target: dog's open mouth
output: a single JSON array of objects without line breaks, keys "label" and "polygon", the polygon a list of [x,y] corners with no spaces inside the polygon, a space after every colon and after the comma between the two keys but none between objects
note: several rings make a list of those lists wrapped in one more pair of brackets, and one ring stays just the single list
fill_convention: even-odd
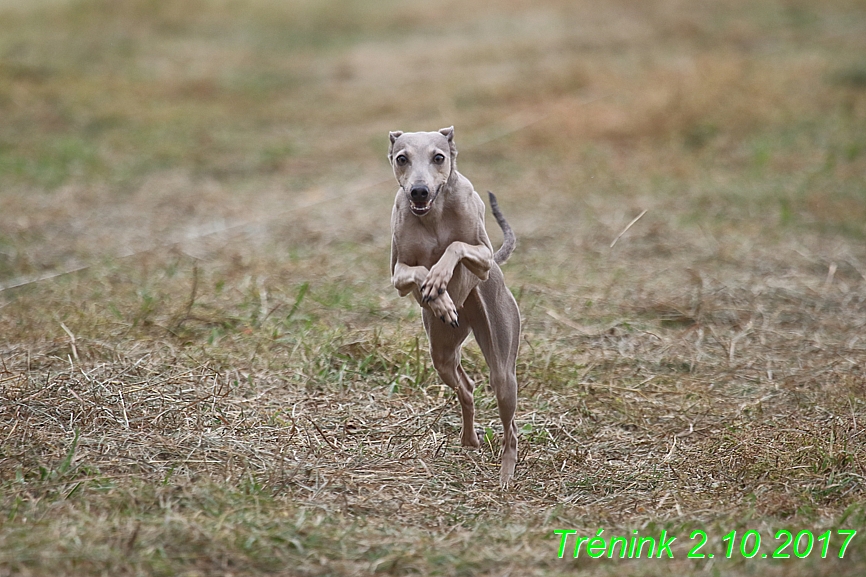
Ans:
[{"label": "dog's open mouth", "polygon": [[433,203],[428,202],[423,204],[418,204],[410,202],[410,209],[412,213],[418,216],[422,216],[429,212]]}]

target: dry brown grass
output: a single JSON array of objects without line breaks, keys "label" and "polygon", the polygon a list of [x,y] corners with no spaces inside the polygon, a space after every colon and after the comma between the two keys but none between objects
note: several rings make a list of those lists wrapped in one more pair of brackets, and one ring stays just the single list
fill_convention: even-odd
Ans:
[{"label": "dry brown grass", "polygon": [[[705,529],[717,554],[728,531],[760,530],[768,553],[774,531],[863,529],[866,326],[866,93],[863,89],[866,15],[860,3],[744,2],[507,2],[371,5],[361,2],[86,2],[0,3],[0,430],[0,575],[156,574],[421,575],[861,575],[866,569],[866,550],[858,533],[844,558],[686,560],[690,530]],[[461,168],[480,190],[496,190],[521,243],[505,271],[526,322],[520,360],[520,460],[513,488],[498,490],[497,414],[491,394],[478,387],[479,422],[491,439],[479,452],[459,448],[457,404],[430,367],[418,311],[387,285],[388,217],[394,189],[384,157],[387,129],[430,129],[456,124]],[[557,559],[556,529],[677,535],[676,560]],[[467,345],[465,367],[482,384],[487,371],[476,345]],[[631,220],[648,212],[610,247]]]}]

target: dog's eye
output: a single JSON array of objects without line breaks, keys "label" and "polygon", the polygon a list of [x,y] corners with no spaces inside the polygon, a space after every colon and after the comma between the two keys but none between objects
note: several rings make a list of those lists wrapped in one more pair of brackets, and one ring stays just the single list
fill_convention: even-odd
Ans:
[{"label": "dog's eye", "polygon": [[396,157],[396,162],[398,166],[405,166],[408,162],[408,158],[404,155],[401,154]]},{"label": "dog's eye", "polygon": [[436,164],[441,164],[443,163],[445,159],[444,155],[440,154],[436,154],[433,158],[433,162]]}]

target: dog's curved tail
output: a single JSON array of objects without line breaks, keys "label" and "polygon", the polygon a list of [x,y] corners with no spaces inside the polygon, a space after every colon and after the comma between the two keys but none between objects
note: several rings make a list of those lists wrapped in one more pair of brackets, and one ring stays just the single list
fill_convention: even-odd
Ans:
[{"label": "dog's curved tail", "polygon": [[494,261],[500,265],[506,262],[516,247],[516,237],[512,229],[504,217],[499,208],[496,197],[492,192],[488,191],[491,208],[493,215],[503,232],[504,237],[502,246],[494,253]]}]

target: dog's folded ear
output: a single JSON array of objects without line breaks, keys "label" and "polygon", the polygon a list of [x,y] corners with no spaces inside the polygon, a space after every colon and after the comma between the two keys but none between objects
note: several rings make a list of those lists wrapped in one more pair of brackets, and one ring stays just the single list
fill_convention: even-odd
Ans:
[{"label": "dog's folded ear", "polygon": [[449,144],[451,158],[452,164],[452,168],[456,160],[457,154],[457,150],[456,145],[454,141],[454,126],[449,127],[440,129],[439,133],[446,137]]},{"label": "dog's folded ear", "polygon": [[391,131],[389,133],[390,143],[389,147],[388,156],[389,161],[393,160],[392,159],[393,146],[396,141],[399,137],[403,135],[403,131]]}]

